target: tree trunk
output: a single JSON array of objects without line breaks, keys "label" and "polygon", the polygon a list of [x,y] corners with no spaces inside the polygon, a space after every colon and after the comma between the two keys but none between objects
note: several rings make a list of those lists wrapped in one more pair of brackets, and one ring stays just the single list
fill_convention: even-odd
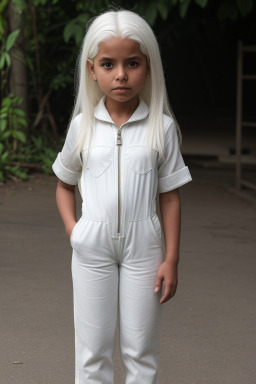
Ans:
[{"label": "tree trunk", "polygon": [[[23,110],[26,115],[28,121],[28,99],[27,68],[25,58],[25,36],[24,32],[25,26],[25,15],[24,11],[20,16],[17,12],[15,5],[10,0],[8,8],[8,12],[10,33],[15,30],[20,29],[20,33],[14,45],[10,50],[11,62],[9,84],[10,88],[10,92],[17,96],[22,98],[22,103],[19,107]],[[28,134],[28,128],[24,127],[25,133]]]}]

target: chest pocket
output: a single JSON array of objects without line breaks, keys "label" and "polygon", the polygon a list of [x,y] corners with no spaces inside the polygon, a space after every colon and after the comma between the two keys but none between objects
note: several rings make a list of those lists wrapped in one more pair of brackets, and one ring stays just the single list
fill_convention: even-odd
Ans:
[{"label": "chest pocket", "polygon": [[125,159],[130,169],[135,173],[140,175],[144,175],[148,173],[152,170],[152,165],[150,159],[148,147],[140,146],[136,146],[132,147],[126,147],[125,155]]},{"label": "chest pocket", "polygon": [[112,163],[113,161],[113,153],[114,147],[98,146],[96,147],[92,147],[90,148],[88,153],[89,157],[88,162],[86,168],[90,169],[89,170],[90,175],[96,178],[102,175],[109,167]]}]

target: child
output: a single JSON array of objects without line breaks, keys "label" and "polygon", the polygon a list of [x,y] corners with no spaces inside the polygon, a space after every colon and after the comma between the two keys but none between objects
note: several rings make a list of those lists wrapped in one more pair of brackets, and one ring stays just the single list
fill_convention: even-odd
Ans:
[{"label": "child", "polygon": [[[171,113],[168,103],[161,60],[157,42],[152,30],[143,18],[130,11],[119,10],[105,12],[91,22],[82,45],[79,63],[78,90],[74,109],[64,147],[53,164],[53,170],[59,179],[56,194],[58,208],[73,247],[72,269],[74,308],[76,372],[76,384],[113,384],[113,359],[117,313],[119,307],[120,346],[121,356],[126,373],[126,384],[158,384],[158,360],[162,303],[168,301],[175,293],[177,285],[177,268],[179,256],[180,218],[180,204],[178,188],[191,180],[190,172],[184,164],[179,147],[179,129]],[[75,186],[78,182],[82,200],[82,216],[76,223],[75,212]],[[160,220],[156,210],[158,199],[161,213]],[[161,231],[161,219],[163,228],[164,240]]]}]

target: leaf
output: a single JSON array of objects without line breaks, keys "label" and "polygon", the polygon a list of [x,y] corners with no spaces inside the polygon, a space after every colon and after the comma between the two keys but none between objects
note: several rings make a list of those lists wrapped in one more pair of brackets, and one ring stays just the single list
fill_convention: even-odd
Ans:
[{"label": "leaf", "polygon": [[10,137],[12,133],[11,131],[6,131],[8,132],[4,132],[3,136],[2,134],[2,139],[4,140]]},{"label": "leaf", "polygon": [[24,118],[25,116],[25,115],[24,111],[18,108],[14,108],[13,111],[15,115],[19,116]]},{"label": "leaf", "polygon": [[78,46],[81,42],[84,36],[84,32],[83,28],[80,28],[82,27],[77,25],[76,29],[76,33],[75,37],[76,45]]},{"label": "leaf", "polygon": [[253,0],[236,0],[237,6],[243,18],[252,11],[253,7]]},{"label": "leaf", "polygon": [[1,119],[0,120],[0,132],[4,132],[7,126],[7,120]]},{"label": "leaf", "polygon": [[145,15],[148,22],[151,26],[153,25],[157,16],[157,10],[154,3],[150,3],[152,4],[149,4],[146,10],[146,11]]},{"label": "leaf", "polygon": [[11,33],[8,37],[6,43],[6,50],[7,52],[11,49],[20,33],[20,29],[16,30],[12,32]]},{"label": "leaf", "polygon": [[41,3],[41,5],[45,5],[47,0],[34,0],[34,4],[35,6],[39,6]]},{"label": "leaf", "polygon": [[0,4],[0,13],[2,13],[7,4],[8,4],[9,0],[2,0]]},{"label": "leaf", "polygon": [[66,43],[70,40],[71,36],[73,36],[74,33],[75,19],[71,20],[65,27],[63,33],[64,40]]},{"label": "leaf", "polygon": [[77,22],[82,24],[86,25],[86,24],[90,18],[90,15],[87,13],[83,13],[81,14],[76,18]]},{"label": "leaf", "polygon": [[208,2],[208,0],[194,0],[196,4],[203,8],[205,8],[207,6]]},{"label": "leaf", "polygon": [[185,18],[185,17],[187,13],[188,8],[190,4],[191,0],[180,0],[180,4],[179,9],[180,16],[182,19]]},{"label": "leaf", "polygon": [[160,2],[156,4],[157,7],[162,19],[165,20],[167,19],[168,15],[168,9],[165,3],[161,2]]},{"label": "leaf", "polygon": [[[8,114],[5,110],[6,110],[6,108],[2,108],[0,112],[0,119],[2,120],[7,118]],[[8,113],[8,108],[7,111]]]},{"label": "leaf", "polygon": [[[10,169],[11,173],[12,173],[17,177],[23,180],[27,180],[28,179],[27,172],[26,174],[24,170],[22,171],[21,172],[20,168],[17,169],[13,168],[12,168]],[[23,362],[17,362],[16,364],[23,364]],[[12,363],[14,364],[16,363]]]},{"label": "leaf", "polygon": [[28,126],[27,122],[24,118],[18,117],[17,120],[18,123],[23,126],[26,127]]},{"label": "leaf", "polygon": [[13,104],[15,104],[20,105],[22,102],[22,98],[17,96],[13,98]]},{"label": "leaf", "polygon": [[10,94],[9,96],[5,97],[3,101],[2,102],[2,106],[8,108],[7,110],[8,112],[11,104],[12,104],[12,100],[10,96],[9,98]]},{"label": "leaf", "polygon": [[42,147],[42,138],[40,137],[36,138],[38,137],[32,136],[31,138],[33,142],[38,149],[41,149]]},{"label": "leaf", "polygon": [[26,1],[22,0],[12,0],[13,4],[14,3],[16,10],[16,12],[20,15],[22,14],[23,10],[27,9],[26,8]]},{"label": "leaf", "polygon": [[6,59],[7,53],[5,52],[4,51],[0,58],[0,69],[4,68],[5,62],[6,61],[7,63],[7,57]]},{"label": "leaf", "polygon": [[26,142],[26,137],[24,133],[20,131],[13,131],[12,134],[13,137],[19,140],[24,143]]},{"label": "leaf", "polygon": [[[4,36],[4,32],[6,29],[6,22],[3,17],[1,11],[0,12],[0,40],[2,40],[3,42]],[[1,8],[1,2],[0,4],[0,10]]]},{"label": "leaf", "polygon": [[53,174],[53,171],[51,166],[46,165],[42,165],[42,168],[43,172],[50,175],[51,174]]},{"label": "leaf", "polygon": [[9,156],[9,152],[7,150],[1,157],[2,162],[6,162],[7,161]]}]

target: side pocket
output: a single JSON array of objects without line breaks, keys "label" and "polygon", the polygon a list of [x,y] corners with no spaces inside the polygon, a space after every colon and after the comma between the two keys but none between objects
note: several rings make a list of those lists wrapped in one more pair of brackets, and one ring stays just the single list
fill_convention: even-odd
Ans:
[{"label": "side pocket", "polygon": [[73,249],[74,247],[74,238],[78,228],[81,223],[83,219],[82,215],[80,218],[73,228],[72,232],[71,233],[70,239],[70,243]]},{"label": "side pocket", "polygon": [[157,241],[162,245],[161,226],[158,216],[156,214],[150,217],[151,221],[152,225],[153,232]]}]

